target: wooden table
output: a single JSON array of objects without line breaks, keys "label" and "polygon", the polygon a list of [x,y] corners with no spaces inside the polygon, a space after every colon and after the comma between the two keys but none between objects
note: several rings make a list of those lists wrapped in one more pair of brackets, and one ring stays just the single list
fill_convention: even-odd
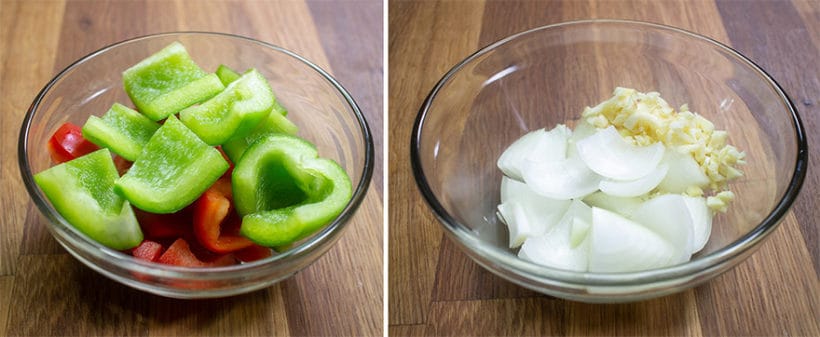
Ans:
[{"label": "wooden table", "polygon": [[[389,201],[389,334],[399,336],[441,335],[745,335],[787,335],[820,336],[820,239],[818,221],[820,217],[820,182],[815,169],[820,163],[820,137],[815,131],[820,125],[820,1],[604,1],[570,0],[566,1],[479,1],[416,2],[390,1],[389,7]],[[586,18],[622,18],[668,24],[705,35],[736,48],[768,71],[785,89],[798,107],[809,134],[811,169],[797,201],[780,226],[753,256],[727,273],[703,285],[682,293],[644,302],[616,305],[595,305],[570,302],[534,293],[509,283],[477,266],[446,237],[418,192],[409,165],[409,140],[414,118],[427,93],[448,69],[477,49],[511,34],[546,24]]]},{"label": "wooden table", "polygon": [[[0,9],[0,182],[2,211],[0,215],[0,336],[56,335],[60,336],[117,335],[256,335],[260,336],[335,335],[374,336],[383,335],[383,208],[382,204],[383,46],[383,2],[376,0],[334,2],[320,1],[231,1],[29,1],[1,0]],[[288,48],[331,71],[357,100],[369,121],[376,140],[377,164],[368,195],[339,242],[326,255],[296,276],[264,290],[225,299],[188,301],[163,298],[140,292],[103,277],[69,256],[46,231],[44,221],[23,189],[17,163],[17,137],[24,114],[34,97],[52,76],[78,58],[114,42],[151,33],[183,30],[216,31],[247,36]]]}]

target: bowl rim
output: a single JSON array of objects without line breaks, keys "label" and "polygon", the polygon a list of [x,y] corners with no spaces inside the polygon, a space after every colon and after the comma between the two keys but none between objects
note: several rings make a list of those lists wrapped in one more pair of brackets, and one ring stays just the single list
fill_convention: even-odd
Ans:
[{"label": "bowl rim", "polygon": [[[470,257],[476,259],[472,254],[479,254],[497,268],[504,269],[526,277],[531,281],[557,281],[566,284],[586,286],[625,286],[663,282],[692,276],[699,272],[731,262],[765,239],[779,224],[796,198],[804,182],[808,163],[808,148],[805,130],[796,107],[780,85],[764,70],[754,62],[733,48],[711,38],[676,27],[650,22],[616,19],[589,19],[562,22],[533,28],[502,38],[479,49],[452,67],[436,84],[425,99],[419,110],[412,129],[410,147],[411,166],[418,189],[448,235],[470,251]],[[576,272],[544,266],[520,259],[507,250],[483,245],[467,226],[455,219],[440,203],[430,187],[422,167],[420,153],[421,132],[430,109],[438,93],[445,84],[467,64],[500,46],[526,35],[557,28],[597,25],[625,25],[684,35],[706,43],[737,58],[764,79],[787,107],[795,132],[797,150],[792,177],[783,196],[763,221],[750,231],[725,247],[685,263],[663,268],[633,272],[611,273]],[[532,285],[526,285],[512,277],[500,274],[492,268],[487,268],[486,262],[476,261],[481,265],[502,277],[533,289]],[[628,292],[616,296],[631,296]]]},{"label": "bowl rim", "polygon": [[[49,219],[47,226],[50,231],[60,230],[68,234],[65,238],[85,253],[91,254],[95,258],[103,259],[119,265],[124,269],[149,276],[180,279],[203,280],[220,280],[226,277],[237,278],[248,276],[285,261],[296,260],[323,246],[326,241],[331,242],[344,230],[367,194],[374,168],[374,144],[371,132],[366,118],[352,96],[331,74],[303,56],[282,47],[253,38],[229,33],[202,31],[171,31],[138,36],[123,40],[107,45],[76,60],[55,75],[39,92],[28,109],[22,123],[18,140],[18,163],[23,182],[30,196],[42,214]],[[350,200],[340,214],[321,229],[308,238],[303,240],[296,246],[267,258],[251,262],[228,266],[202,268],[182,267],[139,260],[123,252],[106,247],[89,238],[71,225],[53,208],[34,181],[33,176],[26,152],[28,145],[28,137],[33,118],[43,99],[53,86],[74,69],[100,55],[119,47],[151,39],[173,37],[187,36],[234,39],[259,46],[295,59],[317,73],[321,78],[330,83],[352,112],[360,129],[360,138],[364,145],[364,163]]]}]

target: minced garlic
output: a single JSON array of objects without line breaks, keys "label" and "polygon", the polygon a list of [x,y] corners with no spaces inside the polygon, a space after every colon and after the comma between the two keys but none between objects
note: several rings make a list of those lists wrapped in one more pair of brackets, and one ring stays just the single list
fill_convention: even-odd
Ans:
[{"label": "minced garlic", "polygon": [[[709,180],[709,188],[714,191],[725,189],[727,181],[740,176],[744,173],[736,167],[745,163],[745,153],[726,143],[728,134],[722,130],[715,130],[714,124],[697,113],[691,112],[685,103],[677,112],[656,92],[642,93],[630,88],[617,87],[613,93],[613,97],[594,107],[586,107],[582,115],[586,122],[598,128],[605,128],[611,125],[628,141],[635,145],[646,146],[661,141],[667,148],[674,148],[680,152],[691,154]],[[717,211],[725,211],[727,205],[735,196],[727,189],[710,198],[709,207]],[[695,185],[685,192],[692,196],[703,195],[703,190]]]}]

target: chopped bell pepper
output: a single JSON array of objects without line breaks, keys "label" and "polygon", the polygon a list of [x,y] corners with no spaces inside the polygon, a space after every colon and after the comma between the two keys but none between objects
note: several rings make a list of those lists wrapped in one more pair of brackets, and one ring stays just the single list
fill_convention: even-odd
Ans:
[{"label": "chopped bell pepper", "polygon": [[243,137],[255,128],[258,123],[272,110],[275,99],[272,91],[265,78],[257,70],[251,70],[229,84],[221,93],[199,105],[193,106],[180,111],[179,119],[204,141],[211,145],[220,145],[232,137]]},{"label": "chopped bell pepper", "polygon": [[144,239],[130,204],[114,191],[114,182],[119,177],[108,149],[101,149],[84,156],[52,167],[34,175],[34,179],[58,212],[72,225],[90,238],[112,249],[122,250],[135,247]]},{"label": "chopped bell pepper", "polygon": [[272,256],[273,251],[269,248],[261,246],[255,244],[248,247],[237,251],[233,253],[234,257],[238,260],[244,262],[251,262],[263,259]]},{"label": "chopped bell pepper", "polygon": [[115,182],[115,190],[127,199],[136,207],[149,212],[163,214],[175,212],[192,203],[228,169],[229,165],[218,150],[205,144],[197,136],[178,120],[171,115],[153,135],[127,173]]},{"label": "chopped bell pepper", "polygon": [[267,117],[258,124],[254,130],[244,137],[234,137],[222,144],[222,149],[233,162],[237,162],[248,147],[259,139],[274,133],[280,133],[294,135],[298,132],[298,127],[275,109],[269,113]]},{"label": "chopped bell pepper", "polygon": [[216,253],[227,253],[239,250],[254,245],[251,241],[244,237],[222,230],[222,224],[228,217],[231,206],[232,193],[230,183],[230,178],[220,178],[216,183],[203,193],[200,197],[194,204],[193,217],[194,233],[199,243],[209,250]]},{"label": "chopped bell pepper", "polygon": [[189,206],[175,213],[163,214],[158,214],[146,212],[136,208],[134,212],[146,239],[164,239],[184,237],[190,234],[192,230],[192,213]]},{"label": "chopped bell pepper", "polygon": [[223,90],[224,86],[216,74],[207,74],[192,60],[185,48],[178,42],[174,42],[158,52],[141,61],[123,72],[124,89],[138,109],[153,121],[158,121],[178,112],[183,109],[211,98]]},{"label": "chopped bell pepper", "polygon": [[352,196],[352,184],[344,170],[332,160],[318,157],[318,152],[312,144],[298,137],[282,134],[274,134],[259,140],[250,146],[236,165],[232,176],[234,199],[237,211],[243,217],[240,233],[259,245],[270,247],[280,246],[292,243],[308,236],[331,221],[343,211]]},{"label": "chopped bell pepper", "polygon": [[158,261],[163,252],[163,248],[161,244],[153,241],[145,240],[132,250],[131,255],[138,259],[154,262]]},{"label": "chopped bell pepper", "polygon": [[219,65],[215,73],[218,77],[224,86],[228,86],[232,82],[240,78],[240,74],[228,67],[224,65]]},{"label": "chopped bell pepper", "polygon": [[150,138],[160,125],[152,121],[144,115],[121,104],[115,103],[102,117],[90,116],[82,130],[84,136],[92,142],[100,146],[109,148],[113,152],[130,161],[134,161]]},{"label": "chopped bell pepper", "polygon": [[[226,87],[232,82],[240,78],[242,75],[230,68],[224,65],[219,65],[215,73]],[[284,107],[280,105],[278,101],[275,101],[273,111],[279,112],[281,115],[286,116],[288,112]]]},{"label": "chopped bell pepper", "polygon": [[52,136],[47,144],[48,149],[53,161],[59,164],[79,157],[92,152],[99,150],[99,147],[83,137],[80,127],[70,122],[66,122],[59,127]]},{"label": "chopped bell pepper", "polygon": [[209,267],[228,266],[237,263],[233,256],[229,255],[219,255],[212,259],[200,259],[192,250],[186,239],[179,238],[171,244],[158,259],[157,262],[165,264],[187,267]]}]

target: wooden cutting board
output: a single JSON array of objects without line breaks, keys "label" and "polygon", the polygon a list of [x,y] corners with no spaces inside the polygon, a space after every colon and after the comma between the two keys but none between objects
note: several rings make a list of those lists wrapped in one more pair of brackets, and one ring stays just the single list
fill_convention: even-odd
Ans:
[{"label": "wooden cutting board", "polygon": [[[345,2],[307,1],[28,1],[0,0],[0,190],[6,191],[0,198],[0,328],[0,336],[41,336],[136,335],[141,336],[242,335],[265,336],[338,335],[374,336],[383,334],[383,208],[382,204],[383,46],[383,2],[376,0]],[[238,34],[285,47],[330,70],[353,95],[367,117],[376,140],[377,165],[368,195],[335,247],[315,263],[292,278],[263,290],[225,299],[188,301],[167,299],[137,291],[103,277],[69,256],[46,231],[44,221],[24,191],[17,164],[17,138],[24,114],[39,90],[58,72],[78,58],[114,42],[151,33],[185,30],[210,31]]]},{"label": "wooden cutting board", "polygon": [[[814,169],[819,163],[820,136],[814,131],[820,124],[820,1],[605,1],[569,0],[565,1],[391,1],[388,8],[389,54],[389,236],[388,257],[389,275],[389,334],[399,336],[446,335],[458,336],[475,335],[669,335],[704,336],[747,335],[778,336],[785,335],[820,336],[820,237],[818,233],[820,180]],[[449,68],[481,47],[514,33],[548,24],[588,18],[616,18],[648,21],[684,28],[732,46],[767,70],[785,89],[798,108],[808,131],[811,152],[809,175],[797,201],[780,226],[753,256],[727,273],[699,287],[674,295],[638,303],[611,305],[591,305],[560,300],[518,287],[480,268],[444,236],[439,224],[417,191],[409,163],[410,132],[418,109],[429,91]]]}]

